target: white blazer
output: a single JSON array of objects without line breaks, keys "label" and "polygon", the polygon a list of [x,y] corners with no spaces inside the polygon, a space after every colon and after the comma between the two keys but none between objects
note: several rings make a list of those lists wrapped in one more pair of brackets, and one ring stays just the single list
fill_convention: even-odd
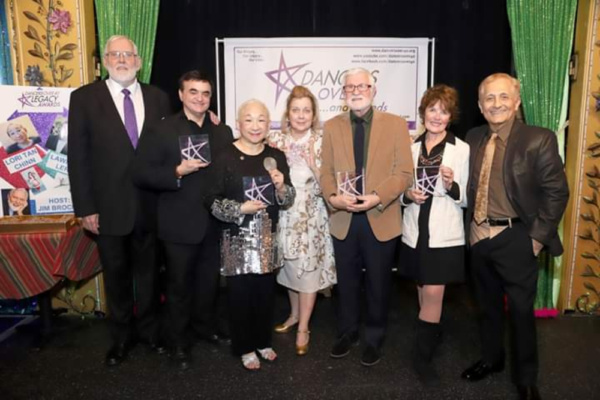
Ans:
[{"label": "white blazer", "polygon": [[[437,248],[465,245],[465,234],[463,218],[463,208],[467,206],[466,190],[469,172],[469,157],[470,149],[467,143],[448,133],[443,154],[442,164],[452,169],[454,173],[454,181],[458,184],[460,191],[460,196],[457,201],[446,195],[433,197],[429,221],[429,248]],[[404,212],[402,234],[402,241],[412,248],[416,247],[419,231],[418,222],[420,206],[414,203],[404,204],[404,193],[400,198],[401,203],[406,206]],[[411,146],[414,166],[417,167],[422,143],[419,137]],[[435,191],[439,193],[445,193],[442,180],[438,178]]]}]

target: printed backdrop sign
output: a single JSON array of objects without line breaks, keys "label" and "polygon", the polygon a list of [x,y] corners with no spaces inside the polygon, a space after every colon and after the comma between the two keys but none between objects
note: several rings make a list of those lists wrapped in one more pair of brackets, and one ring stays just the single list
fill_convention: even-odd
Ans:
[{"label": "printed backdrop sign", "polygon": [[67,169],[67,127],[68,107],[71,88],[41,88],[2,85],[0,89],[0,96],[3,100],[0,104],[0,175],[1,204],[0,216],[73,213]]},{"label": "printed backdrop sign", "polygon": [[348,110],[344,101],[343,82],[342,78],[345,71],[352,68],[361,67],[371,71],[377,82],[377,94],[374,100],[374,108],[402,116],[407,120],[412,135],[419,129],[418,106],[420,98],[427,88],[428,54],[429,38],[406,39],[384,38],[232,38],[224,40],[226,119],[227,125],[234,126],[238,106],[252,97],[264,102],[270,110],[272,122],[271,129],[280,129],[280,121],[285,108],[285,101],[294,85],[303,85],[309,88],[318,99],[321,122]]}]

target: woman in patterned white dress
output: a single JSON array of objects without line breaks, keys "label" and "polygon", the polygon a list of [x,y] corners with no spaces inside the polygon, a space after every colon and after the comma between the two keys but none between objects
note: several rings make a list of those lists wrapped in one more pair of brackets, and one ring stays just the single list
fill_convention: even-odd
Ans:
[{"label": "woman in patterned white dress", "polygon": [[319,128],[318,106],[314,95],[304,86],[296,86],[289,95],[283,119],[281,132],[271,132],[268,137],[269,144],[283,151],[286,155],[290,169],[291,180],[296,190],[296,200],[290,208],[280,212],[279,239],[283,244],[284,254],[284,266],[279,272],[277,278],[278,283],[288,288],[291,308],[290,314],[285,322],[275,327],[275,331],[279,333],[291,332],[293,326],[298,324],[296,340],[296,354],[301,355],[308,353],[309,335],[309,323],[318,291],[329,287],[337,283],[332,241],[329,232],[329,223],[327,209],[321,194],[319,183],[319,174],[322,134]]}]

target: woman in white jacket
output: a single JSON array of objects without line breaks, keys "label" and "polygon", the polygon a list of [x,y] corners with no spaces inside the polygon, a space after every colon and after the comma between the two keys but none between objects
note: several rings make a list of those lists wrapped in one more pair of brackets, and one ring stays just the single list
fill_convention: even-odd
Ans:
[{"label": "woman in white jacket", "polygon": [[466,191],[469,169],[469,146],[446,130],[448,126],[458,115],[458,95],[455,89],[445,85],[436,85],[425,92],[418,110],[426,130],[411,146],[415,169],[415,184],[400,197],[405,207],[404,213],[400,272],[414,280],[417,284],[420,309],[417,324],[417,334],[413,365],[419,377],[426,381],[437,380],[438,376],[431,363],[433,353],[441,338],[440,322],[445,284],[464,281],[465,237],[463,222],[463,207],[467,206]]}]

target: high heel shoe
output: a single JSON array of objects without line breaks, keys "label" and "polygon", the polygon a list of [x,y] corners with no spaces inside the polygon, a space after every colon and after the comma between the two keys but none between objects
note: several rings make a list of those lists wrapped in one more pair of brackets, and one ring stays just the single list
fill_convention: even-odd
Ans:
[{"label": "high heel shoe", "polygon": [[[304,345],[300,345],[296,344],[296,353],[298,356],[302,356],[307,354],[309,349],[309,341],[307,341]],[[302,331],[298,330],[297,333],[303,333],[309,335],[310,333],[310,331],[306,330],[307,331]]]},{"label": "high heel shoe", "polygon": [[277,325],[274,327],[274,331],[277,333],[281,333],[281,334],[290,332],[294,326],[298,324],[298,320],[295,320],[294,322],[288,325],[286,325],[285,321],[284,323]]}]

